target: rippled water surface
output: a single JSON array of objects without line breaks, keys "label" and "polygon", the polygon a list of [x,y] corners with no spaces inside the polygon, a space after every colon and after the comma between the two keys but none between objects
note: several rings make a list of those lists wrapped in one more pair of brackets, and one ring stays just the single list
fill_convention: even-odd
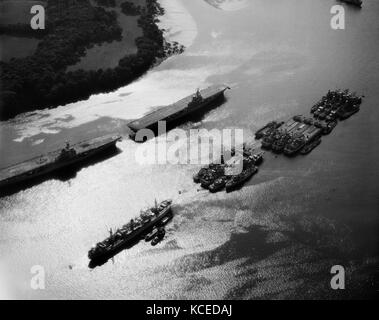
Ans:
[{"label": "rippled water surface", "polygon": [[[373,292],[378,270],[378,224],[379,203],[378,192],[379,128],[378,124],[379,74],[379,2],[366,0],[362,11],[346,6],[346,30],[334,31],[330,26],[332,0],[171,1],[163,0],[167,13],[161,22],[170,38],[185,44],[188,50],[182,55],[170,58],[134,83],[112,93],[93,96],[87,101],[25,115],[0,125],[1,167],[60,146],[67,139],[74,141],[104,133],[118,132],[125,135],[124,141],[118,144],[119,152],[112,157],[84,167],[72,177],[49,179],[17,193],[0,199],[0,280],[3,296],[21,298],[221,298],[342,298],[367,296]],[[142,115],[153,107],[173,102],[197,88],[220,82],[232,86],[223,105],[181,126],[185,128],[229,128],[256,129],[272,119],[284,119],[296,114],[305,113],[328,89],[347,88],[366,95],[360,112],[341,124],[308,156],[291,159],[267,154],[259,173],[242,190],[229,194],[198,191],[191,178],[198,166],[156,165],[139,165],[135,159],[137,145],[126,137],[126,122]],[[87,252],[91,245],[107,236],[107,229],[122,225],[153,201],[174,198],[174,216],[165,241],[155,247],[142,243],[117,255],[113,261],[94,269],[88,268]],[[337,293],[329,289],[330,269],[333,264],[341,264],[347,267],[347,291]],[[30,267],[39,264],[46,269],[46,289],[38,292],[30,289]]]}]

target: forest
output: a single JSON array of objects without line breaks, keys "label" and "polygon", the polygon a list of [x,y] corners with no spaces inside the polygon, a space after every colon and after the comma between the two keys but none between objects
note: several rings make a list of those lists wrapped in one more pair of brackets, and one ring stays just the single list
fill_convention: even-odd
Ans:
[{"label": "forest", "polygon": [[138,23],[143,31],[143,35],[136,39],[137,53],[133,55],[127,55],[120,60],[116,68],[111,69],[88,71],[79,70],[66,72],[67,67],[77,63],[86,50],[95,44],[107,41],[121,40],[121,30],[117,23],[117,19],[114,12],[108,12],[100,7],[93,7],[88,0],[65,1],[49,0],[47,8],[47,19],[48,31],[39,44],[35,54],[25,58],[12,59],[8,63],[0,62],[0,82],[1,86],[0,107],[0,119],[5,120],[27,111],[45,108],[50,108],[88,98],[91,94],[111,91],[129,83],[147,71],[156,61],[169,55],[183,52],[184,48],[176,43],[168,43],[164,40],[163,31],[159,29],[156,23],[157,16],[161,15],[165,12],[156,0],[146,0],[146,7],[141,9]]}]

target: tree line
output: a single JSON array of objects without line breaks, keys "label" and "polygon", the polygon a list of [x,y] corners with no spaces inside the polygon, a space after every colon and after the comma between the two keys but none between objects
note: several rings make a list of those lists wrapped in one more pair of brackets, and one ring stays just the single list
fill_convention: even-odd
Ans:
[{"label": "tree line", "polygon": [[92,7],[88,0],[77,0],[65,9],[57,5],[57,0],[49,0],[47,9],[49,30],[48,34],[41,40],[35,53],[31,56],[25,58],[13,59],[8,63],[0,62],[0,77],[1,91],[0,102],[0,120],[8,119],[20,113],[48,107],[52,107],[88,98],[91,94],[112,91],[132,81],[143,74],[155,63],[157,58],[163,58],[169,55],[183,52],[184,48],[178,44],[166,43],[163,36],[163,31],[157,27],[157,16],[165,13],[156,0],[146,0],[146,7],[142,8],[138,22],[143,31],[143,35],[136,39],[137,53],[132,55],[127,55],[120,60],[116,68],[102,69],[90,71],[79,70],[66,72],[67,66],[77,63],[87,48],[96,43],[101,43],[105,41],[121,40],[121,31],[114,13],[99,7]]}]

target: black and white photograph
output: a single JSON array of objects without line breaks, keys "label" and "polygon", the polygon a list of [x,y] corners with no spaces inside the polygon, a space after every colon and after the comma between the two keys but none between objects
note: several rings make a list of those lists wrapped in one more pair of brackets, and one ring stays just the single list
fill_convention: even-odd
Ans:
[{"label": "black and white photograph", "polygon": [[0,300],[115,300],[144,302],[135,313],[149,319],[200,318],[205,316],[230,318],[241,310],[234,300],[377,300],[379,290],[379,0],[0,0]]}]

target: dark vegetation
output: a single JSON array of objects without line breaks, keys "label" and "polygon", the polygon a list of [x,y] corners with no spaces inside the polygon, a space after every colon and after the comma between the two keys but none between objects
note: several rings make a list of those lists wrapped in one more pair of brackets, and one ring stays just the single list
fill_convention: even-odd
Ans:
[{"label": "dark vegetation", "polygon": [[182,52],[184,48],[176,43],[172,44],[166,43],[163,37],[163,31],[157,27],[157,16],[162,15],[164,11],[156,0],[146,0],[146,7],[141,10],[138,22],[143,31],[143,36],[136,39],[137,53],[133,55],[128,55],[121,59],[118,66],[112,69],[87,71],[79,70],[66,72],[67,67],[78,62],[81,56],[85,55],[85,50],[95,44],[121,39],[121,30],[118,25],[115,13],[106,11],[99,7],[92,7],[89,0],[78,0],[74,1],[64,0],[48,0],[47,15],[48,34],[41,41],[35,53],[31,56],[25,58],[13,59],[8,63],[0,62],[0,82],[1,86],[0,95],[0,119],[5,120],[24,112],[48,107],[52,107],[88,98],[91,94],[111,91],[134,80],[148,70],[158,59],[162,59],[169,55]]},{"label": "dark vegetation", "polygon": [[116,0],[95,0],[95,1],[97,5],[110,8],[114,8],[116,5]]},{"label": "dark vegetation", "polygon": [[30,25],[22,24],[23,23],[18,23],[16,24],[0,25],[0,34],[4,34],[12,36],[26,37],[33,38],[43,38],[48,32],[48,27],[43,30],[38,30],[38,31],[31,29]]},{"label": "dark vegetation", "polygon": [[110,7],[114,8],[116,5],[116,1],[114,0],[94,0],[96,4],[102,6],[106,7]]},{"label": "dark vegetation", "polygon": [[126,1],[121,4],[121,6],[122,12],[127,15],[138,15],[141,13],[142,9],[140,6],[136,5],[133,3]]}]

